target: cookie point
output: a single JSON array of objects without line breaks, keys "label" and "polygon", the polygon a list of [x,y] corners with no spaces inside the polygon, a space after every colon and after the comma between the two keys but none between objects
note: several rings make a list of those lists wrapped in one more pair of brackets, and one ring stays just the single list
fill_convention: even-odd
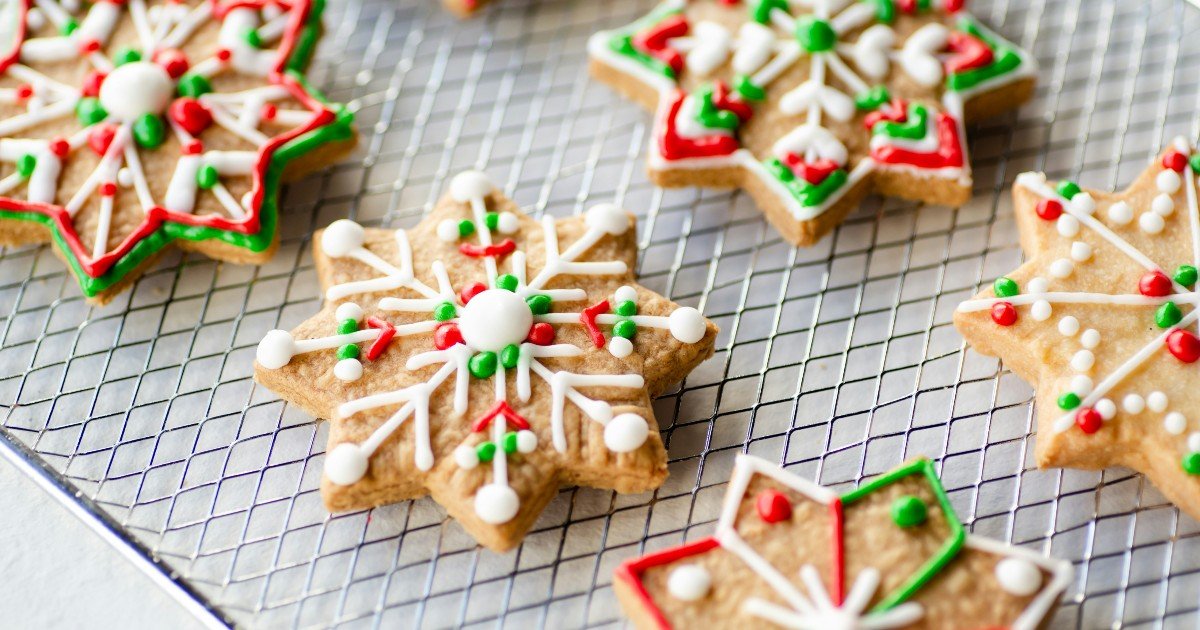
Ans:
[{"label": "cookie point", "polygon": [[273,330],[268,332],[260,342],[256,352],[256,361],[266,369],[279,369],[288,364],[295,353],[295,340],[288,331],[280,330]]},{"label": "cookie point", "polygon": [[124,64],[112,70],[101,85],[99,92],[100,103],[109,114],[122,121],[131,122],[146,114],[158,115],[163,113],[171,102],[175,89],[174,82],[164,68],[155,63],[140,61]]},{"label": "cookie point", "polygon": [[684,343],[696,343],[704,337],[708,326],[703,316],[697,309],[690,307],[682,307],[669,314],[669,330],[675,339]]},{"label": "cookie point", "polygon": [[336,485],[346,486],[356,483],[365,475],[368,467],[368,458],[361,447],[352,443],[343,443],[338,445],[331,451],[327,453],[324,468],[325,476]]},{"label": "cookie point", "polygon": [[495,187],[485,174],[478,171],[466,171],[454,177],[450,187],[450,194],[455,201],[462,203],[467,203],[474,199],[486,197]]},{"label": "cookie point", "polygon": [[590,228],[602,230],[611,235],[621,235],[629,229],[629,219],[624,210],[614,204],[598,204],[587,211],[585,218],[586,225]]},{"label": "cookie point", "polygon": [[498,525],[510,521],[517,513],[519,506],[519,499],[514,491],[508,486],[494,483],[490,483],[479,488],[475,496],[474,505],[477,515],[487,524]]},{"label": "cookie point", "polygon": [[348,219],[342,219],[334,222],[327,227],[322,234],[321,241],[322,251],[327,255],[335,258],[342,257],[361,247],[365,239],[365,231],[362,226]]},{"label": "cookie point", "polygon": [[604,441],[607,448],[615,453],[624,453],[634,451],[645,443],[649,433],[649,428],[646,420],[637,414],[629,413],[625,413],[615,416],[604,428]]}]

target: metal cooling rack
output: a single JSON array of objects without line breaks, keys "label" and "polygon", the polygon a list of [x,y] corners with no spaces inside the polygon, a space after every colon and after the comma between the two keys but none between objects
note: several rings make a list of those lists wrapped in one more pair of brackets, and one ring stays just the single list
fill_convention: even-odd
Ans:
[{"label": "metal cooling rack", "polygon": [[[974,531],[1074,561],[1077,576],[1054,619],[1054,628],[1196,627],[1200,622],[1200,523],[1182,516],[1140,477],[1118,468],[1098,473],[1034,469],[1030,388],[993,361],[966,351],[949,322],[955,304],[1020,260],[1007,189],[1018,171],[1040,169],[1104,189],[1128,182],[1173,134],[1198,135],[1200,44],[1200,12],[1178,0],[1135,2],[1087,0],[975,1],[974,11],[1008,37],[1034,50],[1043,68],[1036,99],[1019,114],[977,125],[971,132],[977,197],[959,212],[871,198],[842,228],[810,250],[783,244],[743,194],[654,189],[642,172],[650,116],[586,77],[585,39],[595,30],[629,22],[651,6],[651,0],[501,0],[472,21],[455,22],[430,0],[329,2],[325,36],[311,75],[331,98],[356,104],[363,139],[355,159],[292,186],[286,195],[283,246],[273,262],[260,268],[220,265],[196,256],[170,256],[107,309],[90,309],[48,248],[0,249],[0,449],[206,621],[258,627],[302,626],[441,627],[454,625],[568,627],[618,623],[610,572],[621,559],[710,533],[735,453],[749,450],[824,483],[849,485],[919,453],[937,458],[956,511]],[[254,347],[266,329],[293,326],[319,308],[309,247],[312,230],[346,214],[369,224],[409,226],[430,206],[454,172],[482,166],[526,208],[561,216],[613,198],[640,215],[641,282],[679,301],[699,306],[723,327],[716,356],[655,405],[671,457],[669,481],[657,492],[626,497],[588,489],[563,489],[519,550],[502,556],[481,550],[429,499],[353,514],[327,515],[316,492],[327,429],[250,380]]]}]

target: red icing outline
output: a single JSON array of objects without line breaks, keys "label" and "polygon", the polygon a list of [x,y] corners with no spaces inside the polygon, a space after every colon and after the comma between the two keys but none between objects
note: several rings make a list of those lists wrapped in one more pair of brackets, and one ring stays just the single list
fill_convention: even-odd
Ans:
[{"label": "red icing outline", "polygon": [[672,626],[656,605],[643,584],[641,576],[649,568],[667,564],[688,557],[705,553],[720,546],[719,541],[713,536],[689,543],[625,561],[614,571],[614,580],[623,581],[633,590],[634,596],[638,598],[644,609],[652,618],[658,628],[666,630]]},{"label": "red icing outline", "polygon": [[878,162],[885,164],[904,164],[926,169],[933,169],[955,167],[963,167],[964,161],[957,120],[945,113],[938,113],[937,118],[939,148],[931,153],[922,153],[892,145],[886,145],[871,150],[871,157]]},{"label": "red icing outline", "polygon": [[636,34],[631,39],[632,45],[638,50],[670,66],[676,77],[681,74],[684,68],[684,58],[679,52],[667,45],[670,39],[687,35],[691,27],[682,15],[674,15],[663,20],[649,29]]},{"label": "red icing outline", "polygon": [[738,140],[732,136],[717,134],[703,138],[691,139],[684,138],[679,135],[675,120],[687,94],[681,90],[677,90],[674,99],[663,110],[659,128],[663,130],[659,140],[659,152],[664,159],[671,160],[706,157],[717,157],[730,155],[740,148]]},{"label": "red icing outline", "polygon": [[3,58],[0,58],[0,73],[6,72],[9,67],[19,59],[20,48],[26,38],[26,23],[27,13],[33,0],[25,0],[19,3],[18,12],[18,24],[16,29],[13,47]]},{"label": "red icing outline", "polygon": [[806,162],[803,156],[788,152],[785,157],[784,161],[796,176],[801,178],[813,186],[818,185],[828,178],[830,174],[839,169],[840,165],[832,160],[822,158],[812,162]]},{"label": "red icing outline", "polygon": [[868,130],[872,128],[880,122],[887,121],[901,123],[906,122],[908,118],[907,113],[907,102],[901,98],[893,97],[888,105],[886,112],[882,107],[867,114],[864,118],[864,125]]},{"label": "red icing outline", "polygon": [[605,344],[605,339],[595,321],[598,315],[608,313],[612,307],[606,298],[589,307],[584,308],[580,315],[580,320],[585,329],[588,333],[594,345],[598,348],[604,348]]},{"label": "red icing outline", "polygon": [[960,31],[951,31],[947,44],[948,49],[955,53],[944,61],[944,67],[947,74],[955,74],[986,66],[994,62],[994,53],[988,45],[980,39],[968,33]]},{"label": "red icing outline", "polygon": [[465,243],[461,244],[459,249],[462,254],[472,257],[501,257],[509,254],[516,250],[516,243],[511,239],[505,239],[502,243],[484,246]]},{"label": "red icing outline", "polygon": [[489,411],[472,423],[472,432],[481,432],[485,430],[495,417],[502,416],[508,424],[520,430],[525,430],[530,428],[529,423],[509,406],[507,401],[501,400],[496,403]]},{"label": "red icing outline", "polygon": [[396,333],[395,327],[391,323],[373,316],[366,320],[368,327],[380,330],[380,335],[376,339],[369,347],[365,355],[369,361],[375,361],[386,349],[393,339]]},{"label": "red icing outline", "polygon": [[830,594],[835,606],[840,607],[844,600],[844,581],[845,563],[843,535],[843,526],[844,522],[842,501],[839,496],[829,504],[831,520],[834,528],[832,546],[832,554],[831,579],[833,583],[833,588]]}]

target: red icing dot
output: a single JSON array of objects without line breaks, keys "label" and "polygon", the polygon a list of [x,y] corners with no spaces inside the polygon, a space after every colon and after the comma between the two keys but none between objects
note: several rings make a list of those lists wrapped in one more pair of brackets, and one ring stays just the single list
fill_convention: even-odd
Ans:
[{"label": "red icing dot", "polygon": [[216,58],[222,62],[227,62],[231,57],[231,50],[224,48],[219,48],[215,53]]},{"label": "red icing dot", "polygon": [[456,344],[463,343],[463,338],[457,325],[453,323],[442,323],[434,330],[434,346],[440,350],[444,350],[449,348]]},{"label": "red icing dot", "polygon": [[20,101],[24,101],[33,96],[34,92],[33,86],[27,83],[22,83],[16,87],[16,96]]},{"label": "red icing dot", "polygon": [[1059,201],[1052,199],[1044,199],[1036,205],[1036,212],[1039,217],[1047,221],[1053,221],[1058,219],[1062,214],[1064,210],[1062,205]]},{"label": "red icing dot", "polygon": [[197,155],[202,153],[204,149],[203,143],[197,139],[190,139],[182,148],[182,153],[186,155]]},{"label": "red icing dot", "polygon": [[98,155],[103,156],[106,152],[114,137],[116,132],[116,127],[109,123],[99,123],[89,132],[87,140],[89,147]]},{"label": "red icing dot", "polygon": [[1075,419],[1076,423],[1083,432],[1087,434],[1093,434],[1101,428],[1103,420],[1099,412],[1091,408],[1081,408],[1076,414]]},{"label": "red icing dot", "polygon": [[1188,163],[1187,157],[1178,151],[1170,151],[1163,156],[1162,161],[1163,167],[1178,172],[1183,172]]},{"label": "red icing dot", "polygon": [[260,116],[263,120],[274,120],[277,113],[277,107],[271,103],[264,103],[261,109]]},{"label": "red icing dot", "polygon": [[69,143],[62,137],[57,137],[49,141],[49,149],[55,156],[61,159],[66,157],[69,153],[70,147]]},{"label": "red icing dot", "polygon": [[481,282],[475,282],[464,287],[460,290],[459,297],[462,304],[465,305],[475,296],[487,289],[487,286]]},{"label": "red icing dot", "polygon": [[212,122],[212,114],[204,105],[194,98],[182,97],[174,100],[168,108],[168,114],[173,121],[193,136],[203,132]]},{"label": "red icing dot", "polygon": [[777,490],[769,489],[759,493],[756,498],[756,508],[759,515],[765,522],[775,523],[790,519],[792,515],[792,505],[787,496]]},{"label": "red icing dot", "polygon": [[85,55],[99,51],[101,47],[100,42],[96,39],[92,38],[92,39],[83,40],[79,45],[79,49],[80,53]]},{"label": "red icing dot", "polygon": [[1171,294],[1173,289],[1171,280],[1162,271],[1149,271],[1144,274],[1139,281],[1139,292],[1145,296],[1154,297],[1163,297]]},{"label": "red icing dot", "polygon": [[965,4],[965,0],[944,0],[943,5],[943,9],[948,13],[955,13],[962,10]]},{"label": "red icing dot", "polygon": [[108,181],[110,182],[104,182],[100,185],[99,192],[102,196],[109,197],[115,196],[117,191],[117,187],[114,182]]},{"label": "red icing dot", "polygon": [[994,322],[1002,326],[1011,326],[1017,321],[1018,315],[1016,310],[1013,305],[1007,302],[999,302],[994,304],[991,310],[991,316]]},{"label": "red icing dot", "polygon": [[528,335],[527,340],[531,343],[538,345],[548,345],[553,342],[555,335],[555,330],[551,324],[543,322],[538,322],[532,326]]},{"label": "red icing dot", "polygon": [[156,53],[155,58],[156,62],[165,69],[171,78],[177,79],[185,73],[189,68],[189,62],[185,54],[181,51],[177,49],[168,49]]},{"label": "red icing dot", "polygon": [[1169,334],[1167,338],[1167,345],[1168,349],[1176,358],[1185,363],[1193,363],[1200,359],[1200,338],[1197,338],[1195,334],[1183,329],[1176,329]]},{"label": "red icing dot", "polygon": [[83,80],[82,87],[82,95],[89,97],[98,97],[101,86],[107,74],[94,70],[87,73]]}]

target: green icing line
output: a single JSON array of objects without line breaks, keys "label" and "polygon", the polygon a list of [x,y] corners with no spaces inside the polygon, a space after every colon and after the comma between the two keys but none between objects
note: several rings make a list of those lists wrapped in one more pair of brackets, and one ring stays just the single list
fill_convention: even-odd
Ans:
[{"label": "green icing line", "polygon": [[632,43],[634,33],[651,28],[669,16],[680,14],[683,10],[660,6],[649,14],[629,26],[627,33],[614,36],[609,42],[610,49],[619,54],[630,58],[640,63],[649,69],[672,80],[677,78],[673,69],[667,64],[655,58],[638,51]]},{"label": "green icing line", "polygon": [[910,114],[906,122],[902,123],[890,121],[882,121],[874,126],[873,133],[877,135],[884,135],[895,138],[901,138],[915,140],[919,140],[925,137],[927,129],[927,111],[925,107],[919,104],[913,104],[910,109]]},{"label": "green icing line", "polygon": [[778,159],[773,158],[765,162],[767,169],[786,186],[801,205],[807,207],[813,207],[818,206],[824,202],[838,189],[845,184],[848,179],[848,173],[843,169],[839,169],[832,172],[820,184],[814,185],[802,179],[797,178],[793,172]]},{"label": "green icing line", "polygon": [[740,119],[733,112],[719,109],[713,102],[714,89],[710,84],[699,89],[697,95],[700,105],[696,115],[696,120],[706,128],[736,130],[740,125]]},{"label": "green icing line", "polygon": [[947,88],[953,91],[959,91],[968,89],[994,78],[1012,71],[1021,64],[1021,58],[1015,51],[991,38],[968,19],[962,19],[959,25],[960,29],[980,39],[993,49],[994,57],[993,62],[986,66],[947,76]]},{"label": "green icing line", "polygon": [[951,531],[950,536],[933,557],[897,589],[890,593],[874,608],[872,612],[883,612],[894,608],[909,599],[939,573],[957,554],[965,544],[966,535],[965,530],[957,518],[946,494],[930,460],[922,459],[885,474],[841,496],[842,505],[847,507],[870,494],[907,476],[917,474],[923,475],[928,480]]}]

